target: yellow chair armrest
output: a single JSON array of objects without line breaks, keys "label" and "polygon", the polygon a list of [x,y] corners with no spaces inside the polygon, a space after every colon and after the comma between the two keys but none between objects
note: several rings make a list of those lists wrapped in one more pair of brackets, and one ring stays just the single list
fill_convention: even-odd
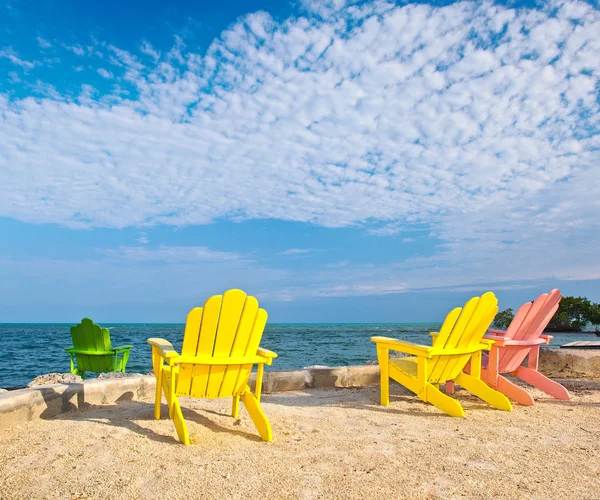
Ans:
[{"label": "yellow chair armrest", "polygon": [[171,343],[164,339],[158,338],[151,338],[147,340],[147,343],[157,348],[160,356],[166,360],[170,360],[179,355],[174,349]]},{"label": "yellow chair armrest", "polygon": [[480,343],[475,345],[461,348],[446,348],[436,349],[432,351],[431,356],[451,356],[460,355],[473,354],[477,352],[488,348],[489,347],[485,344]]},{"label": "yellow chair armrest", "polygon": [[257,351],[257,356],[260,356],[266,359],[262,362],[268,364],[266,365],[271,365],[273,359],[278,357],[278,356],[275,352],[259,347]]},{"label": "yellow chair armrest", "polygon": [[432,354],[432,347],[422,345],[387,337],[381,337],[377,336],[375,337],[371,337],[371,341],[375,342],[378,347],[383,347],[383,348],[401,352],[408,354],[430,358]]},{"label": "yellow chair armrest", "polygon": [[490,350],[493,345],[494,345],[495,341],[495,340],[483,338],[483,339],[479,342],[485,346],[483,348],[486,350]]},{"label": "yellow chair armrest", "polygon": [[259,347],[257,351],[257,355],[262,356],[268,358],[277,358],[278,356],[275,352]]},{"label": "yellow chair armrest", "polygon": [[269,359],[263,356],[247,356],[225,357],[199,356],[185,356],[175,356],[170,359],[170,363],[185,364],[210,365],[217,365],[221,366],[226,365],[240,365],[261,364],[268,363]]}]

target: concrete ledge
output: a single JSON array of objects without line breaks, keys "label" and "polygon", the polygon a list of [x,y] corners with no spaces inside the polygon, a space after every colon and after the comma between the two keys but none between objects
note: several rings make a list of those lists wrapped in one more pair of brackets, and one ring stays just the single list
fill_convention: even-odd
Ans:
[{"label": "concrete ledge", "polygon": [[543,348],[541,351],[539,363],[539,370],[547,376],[556,378],[567,377],[600,377],[600,350],[589,349]]},{"label": "concrete ledge", "polygon": [[[59,384],[6,392],[0,394],[0,430],[29,420],[51,418],[63,413],[83,408],[87,405],[105,405],[134,400],[153,402],[155,390],[155,380],[153,375],[133,378],[98,380],[94,379],[79,383]],[[374,365],[331,368],[317,368],[293,371],[280,371],[266,372],[263,381],[263,392],[267,393],[311,389],[326,389],[344,387],[372,386],[379,384],[379,367]],[[578,350],[544,348],[540,357],[540,371],[551,377],[600,377],[600,350]],[[251,374],[250,385],[254,389],[255,374]]]}]

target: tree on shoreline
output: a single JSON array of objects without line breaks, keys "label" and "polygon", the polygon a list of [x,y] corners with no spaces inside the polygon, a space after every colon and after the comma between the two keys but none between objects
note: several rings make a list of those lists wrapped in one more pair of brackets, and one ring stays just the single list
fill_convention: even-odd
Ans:
[{"label": "tree on shoreline", "polygon": [[598,309],[599,305],[593,303],[588,299],[584,297],[574,297],[568,296],[561,299],[558,310],[546,328],[547,331],[579,332],[586,326],[588,322],[594,323],[593,319],[596,319],[594,314]]},{"label": "tree on shoreline", "polygon": [[499,312],[495,317],[492,323],[492,328],[502,330],[506,330],[510,324],[514,317],[514,313],[512,308],[509,308]]}]

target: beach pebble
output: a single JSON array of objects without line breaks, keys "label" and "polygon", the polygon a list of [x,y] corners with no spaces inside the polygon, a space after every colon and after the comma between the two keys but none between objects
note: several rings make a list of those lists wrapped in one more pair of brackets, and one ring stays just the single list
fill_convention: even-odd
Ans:
[{"label": "beach pebble", "polygon": [[50,373],[48,374],[40,375],[31,381],[27,386],[28,388],[38,386],[49,385],[61,383],[69,383],[82,382],[83,380],[80,376],[69,373]]}]

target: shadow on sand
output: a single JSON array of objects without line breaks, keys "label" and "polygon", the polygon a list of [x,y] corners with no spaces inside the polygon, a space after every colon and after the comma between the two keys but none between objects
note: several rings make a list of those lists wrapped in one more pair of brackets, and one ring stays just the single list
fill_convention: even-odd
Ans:
[{"label": "shadow on sand", "polygon": [[[85,402],[85,385],[81,383],[71,383],[65,391],[60,392],[51,387],[39,389],[47,407],[39,416],[43,419],[59,419],[80,422],[86,421],[128,430],[158,442],[180,445],[173,426],[171,435],[158,434],[150,428],[143,425],[143,422],[153,421],[154,403],[134,400],[134,393],[130,391],[125,392],[112,404],[94,404]],[[223,417],[223,413],[207,409],[198,410],[186,408],[182,404],[182,412],[187,422],[194,422],[215,433],[225,433],[240,436],[253,441],[260,441],[259,437],[250,433],[221,426],[212,419],[200,414],[207,413]],[[166,404],[161,404],[161,420],[168,420],[168,408]]]}]

